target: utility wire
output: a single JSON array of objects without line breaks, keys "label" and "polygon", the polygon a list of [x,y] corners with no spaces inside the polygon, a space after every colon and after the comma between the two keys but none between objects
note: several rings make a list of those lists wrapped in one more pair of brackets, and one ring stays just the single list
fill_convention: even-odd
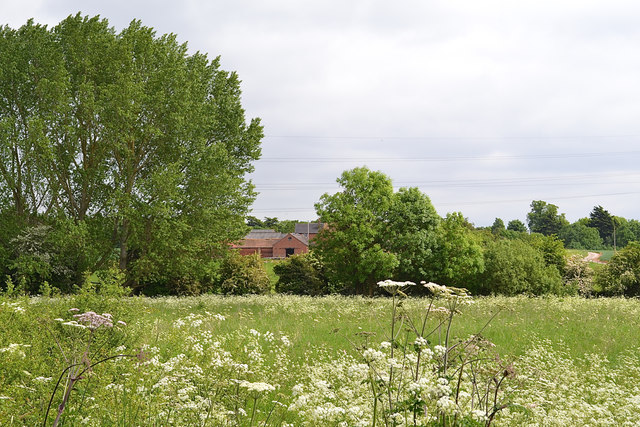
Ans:
[{"label": "utility wire", "polygon": [[[529,202],[533,199],[529,198],[527,199],[508,199],[498,200],[466,201],[443,203],[437,203],[437,206],[465,206],[476,205],[493,204],[516,203]],[[573,199],[596,197],[615,196],[625,195],[640,194],[640,191],[634,191],[632,192],[625,192],[603,193],[596,194],[574,195],[554,197],[546,197],[547,201],[557,201]],[[255,209],[251,212],[258,213],[281,212],[283,213],[306,212],[315,210],[311,207],[304,208],[292,207],[291,208],[271,209]]]},{"label": "utility wire", "polygon": [[576,153],[548,154],[499,155],[450,156],[438,157],[399,157],[395,158],[387,157],[263,157],[256,162],[264,163],[346,163],[355,161],[360,162],[443,162],[470,161],[489,161],[515,159],[556,159],[579,158],[614,156],[627,156],[640,154],[640,150],[630,150],[632,151],[602,152]]},{"label": "utility wire", "polygon": [[[614,184],[624,184],[637,183],[638,181],[629,179],[640,177],[640,173],[609,173],[607,174],[596,174],[562,175],[538,177],[520,177],[476,179],[448,180],[394,181],[394,188],[409,186],[461,187],[513,186],[548,185],[564,185],[597,184],[609,185]],[[261,191],[294,190],[300,190],[334,188],[339,187],[339,183],[335,182],[308,182],[296,183],[288,182],[256,183],[256,190]],[[625,179],[624,182],[601,181],[606,178],[616,178]]]}]

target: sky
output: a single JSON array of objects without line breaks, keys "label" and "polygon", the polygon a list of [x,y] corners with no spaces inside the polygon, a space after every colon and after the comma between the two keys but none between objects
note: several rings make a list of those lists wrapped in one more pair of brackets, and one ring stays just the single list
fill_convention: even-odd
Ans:
[{"label": "sky", "polygon": [[206,52],[210,58],[220,56],[222,69],[237,72],[242,82],[242,101],[248,120],[259,116],[265,129],[261,157],[250,177],[259,193],[251,215],[283,219],[316,220],[314,205],[322,194],[340,191],[336,180],[344,170],[365,166],[389,175],[395,187],[417,187],[429,196],[439,215],[459,211],[477,226],[490,226],[496,217],[525,221],[532,199],[555,204],[570,222],[586,216],[599,204],[614,215],[640,220],[640,1],[544,0],[434,0],[397,1],[203,0],[168,1],[23,0],[0,3],[0,23],[17,29],[30,18],[53,27],[70,14],[101,15],[118,31],[137,18],[159,34],[173,33],[194,52]]}]

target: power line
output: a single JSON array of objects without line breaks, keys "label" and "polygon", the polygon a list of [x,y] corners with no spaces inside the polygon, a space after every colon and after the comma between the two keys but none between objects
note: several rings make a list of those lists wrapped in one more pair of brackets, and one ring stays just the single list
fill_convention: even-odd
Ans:
[{"label": "power line", "polygon": [[556,159],[579,158],[611,156],[627,156],[640,154],[640,150],[632,150],[628,151],[606,152],[573,153],[551,154],[498,155],[451,156],[435,157],[399,157],[395,158],[387,157],[263,157],[256,162],[271,163],[324,163],[329,162],[333,163],[364,162],[445,162],[468,161],[488,161],[518,159]]},{"label": "power line", "polygon": [[[606,174],[595,174],[561,175],[538,177],[499,178],[477,179],[449,180],[394,181],[394,188],[409,186],[465,187],[515,186],[546,185],[567,185],[590,184],[600,184],[604,185],[637,183],[637,181],[631,181],[627,178],[635,177],[639,177],[640,173],[610,173]],[[316,189],[335,188],[339,187],[338,182],[306,182],[300,183],[282,182],[276,183],[257,183],[256,188],[260,191],[297,190],[301,191],[316,188]],[[623,182],[601,182],[606,178],[622,178],[627,179]]]},{"label": "power line", "polygon": [[382,136],[368,135],[370,136],[354,135],[272,135],[265,135],[264,138],[283,139],[332,139],[355,140],[514,140],[518,139],[527,140],[570,140],[593,139],[612,139],[635,138],[640,138],[640,135],[629,135],[533,135],[490,136],[481,136],[475,135],[469,136],[454,135],[404,136],[396,136],[390,135]]},{"label": "power line", "polygon": [[[527,199],[513,199],[493,200],[471,201],[466,201],[443,203],[435,203],[439,206],[465,206],[491,204],[516,203],[520,203],[524,202],[528,203],[533,199],[529,198]],[[546,197],[547,201],[552,201],[576,199],[582,198],[614,196],[640,194],[640,191],[634,191],[630,192],[625,192],[603,193],[595,194],[573,195],[554,197]],[[284,213],[307,212],[314,211],[314,207],[301,208],[303,207],[290,207],[292,208],[268,209],[255,209],[251,212],[258,213],[262,213],[279,212]]]}]

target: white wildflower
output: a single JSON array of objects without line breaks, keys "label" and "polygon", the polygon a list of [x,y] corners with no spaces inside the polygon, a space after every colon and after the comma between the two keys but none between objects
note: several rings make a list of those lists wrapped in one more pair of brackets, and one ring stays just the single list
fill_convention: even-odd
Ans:
[{"label": "white wildflower", "polygon": [[369,363],[373,362],[380,359],[384,358],[384,354],[380,351],[370,348],[369,348],[364,351],[362,355],[364,360]]},{"label": "white wildflower", "polygon": [[436,345],[433,350],[434,350],[435,357],[440,359],[444,358],[445,355],[447,351],[447,348],[443,346],[439,345]]}]

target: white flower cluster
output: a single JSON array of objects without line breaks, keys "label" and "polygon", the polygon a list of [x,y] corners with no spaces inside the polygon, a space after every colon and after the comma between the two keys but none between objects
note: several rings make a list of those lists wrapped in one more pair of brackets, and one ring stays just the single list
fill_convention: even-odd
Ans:
[{"label": "white flower cluster", "polygon": [[221,314],[211,313],[207,311],[203,314],[191,313],[184,317],[176,319],[173,323],[173,327],[179,329],[186,326],[193,328],[198,328],[202,326],[206,321],[211,320],[222,321],[226,320],[225,316]]},{"label": "white flower cluster", "polygon": [[26,312],[25,308],[21,306],[19,302],[2,302],[0,305],[3,306],[7,307],[13,311],[14,312],[19,314],[23,314]]},{"label": "white flower cluster", "polygon": [[8,353],[9,355],[16,356],[22,358],[26,357],[26,355],[23,349],[31,347],[31,345],[24,344],[12,343],[13,344],[9,344],[9,346],[4,348],[0,348],[0,353]]},{"label": "white flower cluster", "polygon": [[255,394],[260,394],[273,391],[276,389],[273,385],[263,382],[251,382],[244,380],[239,383],[239,386],[245,389],[250,393]]},{"label": "white flower cluster", "polygon": [[439,345],[435,345],[433,351],[434,353],[434,357],[439,359],[443,359],[447,351],[447,348],[443,346]]},{"label": "white flower cluster", "polygon": [[382,352],[371,348],[367,348],[367,349],[363,351],[362,355],[365,362],[370,363],[383,359],[386,355]]},{"label": "white flower cluster", "polygon": [[378,286],[394,296],[405,289],[410,286],[415,286],[415,282],[405,281],[403,282],[388,280],[377,282]]},{"label": "white flower cluster", "polygon": [[451,287],[446,286],[437,284],[432,282],[428,282],[422,281],[421,284],[429,290],[434,296],[438,298],[449,299],[455,299],[458,304],[463,304],[465,305],[474,303],[467,290],[463,288]]},{"label": "white flower cluster", "polygon": [[86,323],[86,327],[92,330],[98,329],[99,327],[103,326],[107,328],[112,328],[113,326],[112,315],[108,313],[104,313],[100,315],[92,311],[90,311],[80,314],[72,315],[77,319],[77,323],[78,322]]}]

